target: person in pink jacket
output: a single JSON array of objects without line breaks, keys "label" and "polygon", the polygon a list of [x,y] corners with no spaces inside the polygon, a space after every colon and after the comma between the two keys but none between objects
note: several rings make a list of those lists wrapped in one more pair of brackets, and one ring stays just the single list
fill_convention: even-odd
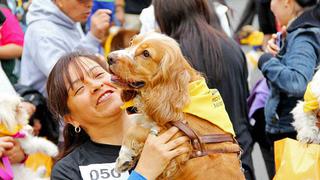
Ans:
[{"label": "person in pink jacket", "polygon": [[22,53],[23,46],[24,40],[24,35],[22,30],[17,19],[16,18],[11,12],[9,8],[8,8],[2,4],[0,4],[0,10],[4,15],[6,18],[6,20],[0,28],[0,58],[1,64],[3,68],[11,83],[13,83],[13,84],[17,82],[17,78],[13,73],[13,72],[15,65],[15,59],[21,57]]}]

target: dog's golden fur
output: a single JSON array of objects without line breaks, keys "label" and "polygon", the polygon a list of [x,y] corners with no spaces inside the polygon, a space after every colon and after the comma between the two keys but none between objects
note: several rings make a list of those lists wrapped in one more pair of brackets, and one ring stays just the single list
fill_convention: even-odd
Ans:
[{"label": "dog's golden fur", "polygon": [[[170,128],[168,122],[173,121],[187,121],[189,125],[198,135],[215,134],[227,134],[225,132],[213,124],[198,117],[188,114],[183,113],[182,110],[189,102],[188,83],[201,79],[202,77],[197,71],[192,68],[182,54],[178,44],[172,39],[164,35],[156,33],[150,33],[144,36],[140,35],[132,40],[130,47],[124,50],[113,52],[109,56],[110,71],[118,76],[124,82],[132,86],[143,83],[142,87],[133,88],[138,91],[138,96],[134,98],[134,103],[144,116],[144,120],[137,123],[137,127],[132,127],[124,139],[123,147],[133,150],[131,159],[138,158],[146,138],[150,129],[146,124],[152,125],[153,120],[163,130]],[[223,179],[244,179],[237,153],[219,153],[198,158],[190,159],[192,147],[190,142],[183,145],[190,149],[189,154],[184,154],[172,160],[159,179],[205,179],[217,177]],[[224,142],[215,144],[205,145],[205,149],[240,149],[237,144],[230,142]],[[123,154],[120,152],[118,164],[124,163],[121,160]],[[124,87],[124,94],[127,90],[132,91],[132,88]],[[180,131],[174,138],[184,135]]]}]

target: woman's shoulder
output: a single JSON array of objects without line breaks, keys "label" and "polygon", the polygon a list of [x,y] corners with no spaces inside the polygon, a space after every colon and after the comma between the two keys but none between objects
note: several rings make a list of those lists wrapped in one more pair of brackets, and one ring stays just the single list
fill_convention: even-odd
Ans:
[{"label": "woman's shoulder", "polygon": [[287,38],[288,42],[292,41],[296,41],[296,39],[308,39],[314,41],[319,42],[320,34],[320,27],[311,27],[309,28],[299,28],[293,31],[289,32],[288,33]]},{"label": "woman's shoulder", "polygon": [[51,177],[55,180],[62,179],[87,179],[88,176],[90,180],[90,175],[94,175],[96,177],[104,176],[107,171],[110,175],[114,175],[116,177],[125,176],[127,175],[117,174],[114,170],[114,165],[119,153],[120,146],[111,145],[105,144],[101,144],[95,143],[91,141],[87,141],[73,150],[71,153],[61,159],[61,160],[57,161],[53,168]]},{"label": "woman's shoulder", "polygon": [[[300,28],[292,32],[288,33],[286,40],[287,41],[286,45],[287,44],[288,53],[294,51],[295,53],[298,48],[299,50],[297,51],[311,51],[316,53],[319,58],[320,54],[320,28],[316,28],[315,27],[311,28]],[[314,48],[302,48],[302,49],[299,47],[309,47],[307,46],[311,46]]]},{"label": "woman's shoulder", "polygon": [[77,157],[79,153],[79,152],[76,148],[75,150],[71,152],[71,153],[61,159],[57,161],[53,167],[51,175],[51,179],[55,180],[56,179],[79,179],[80,175],[79,166],[77,162]]}]

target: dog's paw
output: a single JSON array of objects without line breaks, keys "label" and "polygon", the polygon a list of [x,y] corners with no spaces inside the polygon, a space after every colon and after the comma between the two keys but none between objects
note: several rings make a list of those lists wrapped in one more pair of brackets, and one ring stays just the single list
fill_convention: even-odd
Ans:
[{"label": "dog's paw", "polygon": [[123,146],[120,151],[119,156],[116,161],[116,163],[115,168],[116,172],[121,173],[129,170],[134,167],[136,160],[137,159],[132,150],[127,148],[124,146]]},{"label": "dog's paw", "polygon": [[126,159],[117,158],[115,167],[115,171],[119,173],[121,173],[129,170],[134,167],[135,162],[132,157],[131,159],[130,157],[130,161],[129,159],[125,160]]},{"label": "dog's paw", "polygon": [[48,143],[45,150],[44,151],[46,152],[43,152],[51,157],[55,157],[57,156],[59,152],[58,147],[54,144],[50,142],[51,143]]}]

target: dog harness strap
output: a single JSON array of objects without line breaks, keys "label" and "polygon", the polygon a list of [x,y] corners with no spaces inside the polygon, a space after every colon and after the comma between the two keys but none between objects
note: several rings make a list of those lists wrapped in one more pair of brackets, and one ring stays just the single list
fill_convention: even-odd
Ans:
[{"label": "dog harness strap", "polygon": [[208,135],[204,135],[199,137],[202,143],[209,143],[207,144],[213,143],[230,142],[234,142],[234,140],[232,136],[228,134],[212,134]]},{"label": "dog harness strap", "polygon": [[181,121],[172,121],[171,124],[176,127],[187,135],[191,140],[191,142],[195,150],[199,151],[203,152],[204,149],[203,144],[200,139],[198,135],[186,124]]},{"label": "dog harness strap", "polygon": [[204,144],[218,143],[227,142],[232,142],[237,144],[235,139],[229,134],[211,134],[207,135],[199,136],[187,125],[189,124],[184,123],[181,121],[174,121],[170,123],[176,127],[187,135],[190,139],[194,149],[191,155],[191,158],[195,158],[213,154],[222,153],[240,153],[240,147],[238,146],[239,148],[228,149],[222,148],[224,149],[206,149],[204,148]]},{"label": "dog harness strap", "polygon": [[206,150],[202,152],[197,151],[193,151],[191,155],[192,158],[200,157],[208,155],[223,153],[238,153],[240,152],[240,148],[238,149],[231,149],[233,150],[227,149],[220,149]]}]

